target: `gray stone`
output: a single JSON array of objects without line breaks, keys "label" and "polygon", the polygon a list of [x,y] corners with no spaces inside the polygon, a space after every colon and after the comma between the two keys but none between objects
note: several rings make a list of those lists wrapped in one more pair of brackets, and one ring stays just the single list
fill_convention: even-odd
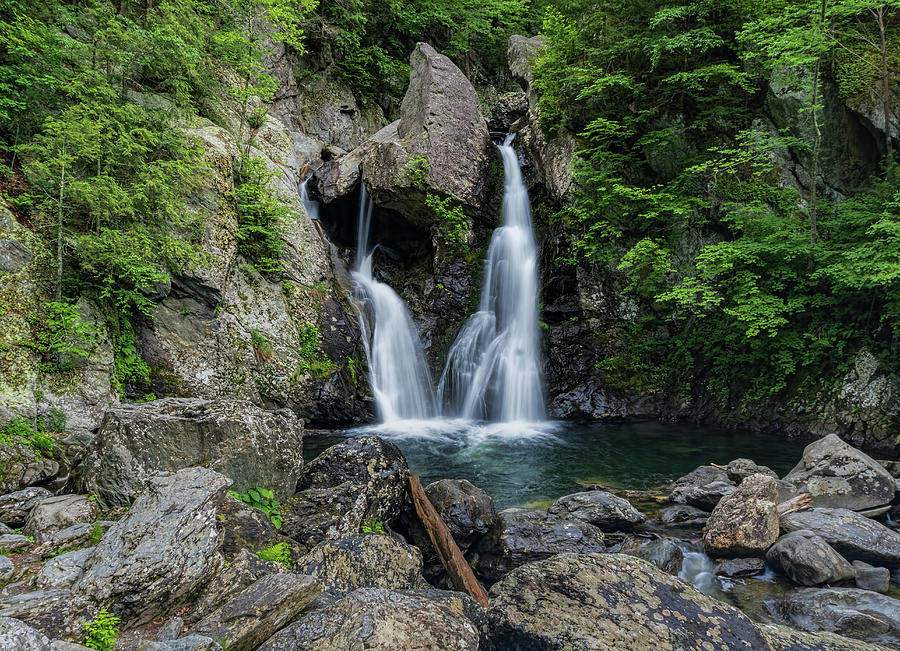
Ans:
[{"label": "gray stone", "polygon": [[63,589],[71,588],[82,576],[84,565],[94,550],[90,548],[71,551],[49,559],[42,565],[36,577],[36,586],[42,590]]},{"label": "gray stone", "polygon": [[155,638],[155,642],[169,642],[177,639],[182,634],[184,627],[184,620],[180,617],[176,616],[168,620],[159,630]]},{"label": "gray stone", "polygon": [[192,628],[193,632],[215,639],[232,651],[251,651],[295,618],[321,592],[321,588],[312,577],[295,574],[273,574],[260,579],[244,590],[217,610],[205,617]]},{"label": "gray stone", "polygon": [[109,410],[97,435],[86,451],[81,482],[84,491],[97,494],[102,504],[125,506],[142,492],[147,478],[159,471],[176,471],[182,468],[203,464],[233,480],[233,490],[242,493],[257,486],[272,489],[281,500],[292,494],[302,468],[302,425],[294,414],[288,410],[266,411],[246,401],[166,398],[143,404],[125,405]]},{"label": "gray stone", "polygon": [[887,593],[889,589],[890,579],[890,570],[882,567],[875,567],[861,561],[853,561],[853,567],[856,573],[856,587],[865,590],[869,590],[880,593]]},{"label": "gray stone", "polygon": [[476,540],[493,526],[496,516],[496,511],[492,500],[486,492],[465,480],[444,479],[427,485],[424,490],[428,498],[449,529],[455,541],[463,552]]},{"label": "gray stone", "polygon": [[8,617],[0,617],[0,649],[11,651],[51,651],[51,641],[46,635],[18,620]]},{"label": "gray stone", "polygon": [[489,611],[491,641],[497,649],[698,649],[767,649],[768,645],[753,622],[737,609],[715,600],[645,561],[621,554],[574,554],[566,553],[520,567],[492,587]]},{"label": "gray stone", "polygon": [[852,580],[855,574],[853,567],[822,538],[810,530],[798,530],[781,536],[766,554],[766,560],[771,566],[784,572],[796,583],[806,586],[814,586],[827,583],[831,584]]},{"label": "gray stone", "polygon": [[760,466],[751,460],[744,458],[739,458],[729,462],[726,467],[726,473],[729,479],[736,484],[740,484],[744,479],[754,474],[763,474],[778,480],[778,473],[765,466]]},{"label": "gray stone", "polygon": [[400,590],[423,587],[422,566],[422,556],[418,549],[390,536],[374,534],[365,534],[334,541],[327,541],[320,544],[295,564],[294,571],[314,577],[333,594],[343,595],[356,589],[366,587]]},{"label": "gray stone", "polygon": [[191,634],[176,640],[164,641],[149,641],[143,640],[139,642],[133,647],[135,651],[221,651],[223,647],[210,637],[196,634]]},{"label": "gray stone", "polygon": [[740,577],[757,575],[764,571],[766,563],[764,559],[760,558],[736,558],[722,561],[717,564],[715,572],[717,575],[731,577]]},{"label": "gray stone", "polygon": [[744,479],[737,489],[723,498],[716,506],[707,521],[703,536],[703,546],[707,554],[714,556],[761,556],[779,536],[779,519],[777,511],[778,492],[775,480],[771,476],[756,474]]},{"label": "gray stone", "polygon": [[807,446],[799,464],[784,478],[797,486],[800,491],[811,493],[814,506],[860,510],[889,504],[893,499],[895,491],[895,482],[892,476],[877,462],[867,455],[845,443],[838,436],[831,434]]},{"label": "gray stone", "polygon": [[156,615],[161,607],[171,608],[197,591],[213,574],[222,562],[217,550],[220,544],[220,534],[216,525],[216,509],[231,481],[224,476],[206,468],[189,468],[173,473],[162,473],[148,480],[148,490],[137,499],[128,513],[107,532],[85,565],[84,574],[73,588],[75,592],[101,602],[112,602],[125,621]]},{"label": "gray stone", "polygon": [[189,622],[196,622],[221,606],[235,593],[248,587],[261,578],[273,574],[286,572],[286,568],[279,563],[270,561],[263,561],[246,549],[242,549],[228,564],[219,568],[213,577],[202,589],[199,595],[192,600],[188,612],[184,615],[184,619]]},{"label": "gray stone", "polygon": [[59,471],[59,464],[56,460],[40,455],[36,455],[33,448],[21,442],[0,445],[0,465],[4,470],[0,483],[0,493],[16,492],[35,484],[46,482],[55,477]]},{"label": "gray stone", "polygon": [[479,647],[479,632],[455,602],[430,598],[427,593],[389,591],[375,588],[361,588],[322,609],[309,612],[270,639],[258,651],[345,651],[351,649],[414,649],[418,651],[476,651]]},{"label": "gray stone", "polygon": [[99,607],[88,599],[65,590],[40,590],[7,597],[0,598],[0,617],[10,617],[18,619],[53,638],[82,639],[85,625],[96,617]]},{"label": "gray stone", "polygon": [[223,535],[222,553],[227,557],[236,554],[240,549],[245,548],[255,552],[265,548],[275,541],[279,536],[279,531],[274,525],[268,515],[261,510],[244,503],[230,495],[226,495],[217,515]]},{"label": "gray stone", "polygon": [[849,510],[841,509],[814,508],[808,511],[789,514],[781,517],[781,529],[785,532],[807,529],[820,536],[841,555],[851,560],[861,560],[891,568],[900,566],[900,534],[877,522]]},{"label": "gray stone", "polygon": [[9,238],[0,238],[0,271],[7,273],[17,273],[29,265],[33,257],[31,251],[17,241]]},{"label": "gray stone", "polygon": [[3,535],[0,535],[0,553],[9,552],[15,552],[23,550],[32,546],[33,542],[26,536],[18,534],[7,534]]},{"label": "gray stone", "polygon": [[628,501],[605,491],[589,491],[561,497],[548,507],[548,513],[565,518],[575,518],[589,523],[606,532],[622,530],[631,530],[646,520],[645,516],[634,508]]},{"label": "gray stone", "polygon": [[11,559],[6,556],[0,556],[0,584],[6,583],[12,578],[15,573],[15,566]]},{"label": "gray stone", "polygon": [[98,518],[99,510],[96,501],[80,495],[62,495],[45,499],[31,509],[24,528],[23,533],[34,537],[36,543],[40,544],[46,542],[55,534],[73,525],[92,522]]},{"label": "gray stone", "polygon": [[760,631],[775,651],[878,651],[884,648],[831,633],[823,632],[812,633],[793,629],[786,626],[770,624],[759,624]]},{"label": "gray stone", "polygon": [[80,523],[68,527],[62,530],[56,532],[45,538],[43,543],[35,547],[32,551],[33,554],[43,557],[58,553],[64,552],[81,547],[87,544],[94,534],[95,526],[101,526],[90,523]]},{"label": "gray stone", "polygon": [[674,505],[663,510],[660,515],[660,520],[663,524],[672,525],[679,525],[683,527],[702,527],[707,521],[709,514],[708,512],[698,508],[686,505]]},{"label": "gray stone", "polygon": [[576,519],[567,520],[539,511],[520,509],[507,509],[498,513],[497,520],[492,528],[470,551],[472,565],[479,577],[490,583],[496,582],[516,567],[563,552],[576,552],[580,553],[599,552],[604,550],[604,535],[597,527]]},{"label": "gray stone", "polygon": [[900,640],[900,601],[874,592],[852,588],[804,588],[789,593],[777,601],[776,610],[796,627],[809,631],[827,631],[870,642],[897,644]]},{"label": "gray stone", "polygon": [[91,651],[89,647],[79,644],[63,640],[54,640],[51,644],[52,651]]},{"label": "gray stone", "polygon": [[729,480],[726,472],[711,466],[701,466],[690,473],[676,480],[672,486],[669,498],[671,502],[678,504],[687,504],[710,512],[722,498],[735,490],[734,484]]},{"label": "gray stone", "polygon": [[25,489],[17,491],[0,496],[0,522],[16,527],[24,525],[29,512],[39,503],[53,494],[44,487],[30,487]]},{"label": "gray stone", "polygon": [[623,553],[637,557],[652,563],[660,569],[669,574],[676,575],[681,571],[684,555],[678,541],[666,538],[651,541],[638,549],[630,550]]}]

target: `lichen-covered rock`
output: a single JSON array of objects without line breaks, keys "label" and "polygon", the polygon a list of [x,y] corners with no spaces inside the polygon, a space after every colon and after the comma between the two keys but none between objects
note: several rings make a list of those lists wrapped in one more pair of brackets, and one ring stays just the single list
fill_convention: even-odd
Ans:
[{"label": "lichen-covered rock", "polygon": [[564,519],[539,511],[523,509],[507,509],[498,513],[496,522],[489,532],[471,548],[470,555],[473,568],[478,576],[489,583],[496,582],[516,567],[563,552],[590,553],[604,551],[604,536],[599,529],[585,522],[575,519]]},{"label": "lichen-covered rock", "polygon": [[60,466],[57,460],[36,453],[32,447],[22,442],[15,441],[11,443],[0,443],[0,467],[3,471],[0,481],[0,493],[7,493],[20,490],[30,486],[50,480],[58,474]]},{"label": "lichen-covered rock", "polygon": [[900,534],[878,522],[846,509],[815,508],[808,511],[789,514],[781,517],[781,530],[786,533],[806,528],[819,536],[844,557],[853,560],[861,560],[891,568],[900,566]]},{"label": "lichen-covered rock", "polygon": [[23,651],[51,651],[51,641],[46,635],[16,619],[8,617],[0,617],[0,649]]},{"label": "lichen-covered rock", "polygon": [[251,651],[295,618],[320,593],[321,587],[309,576],[288,573],[268,575],[256,581],[218,609],[205,617],[192,627],[192,632],[212,638],[232,651]]},{"label": "lichen-covered rock", "polygon": [[34,537],[36,543],[40,544],[49,540],[55,534],[73,525],[92,522],[99,516],[99,508],[96,501],[81,495],[62,495],[45,499],[38,503],[30,512],[23,530],[24,534]]},{"label": "lichen-covered rock", "polygon": [[32,549],[31,553],[42,558],[82,547],[88,543],[94,535],[95,527],[94,523],[80,523],[72,525],[45,538],[41,544]]},{"label": "lichen-covered rock", "polygon": [[831,434],[807,446],[799,463],[784,479],[795,484],[801,492],[811,493],[814,506],[860,510],[890,504],[895,494],[895,482],[892,476],[875,460],[844,442],[837,435]]},{"label": "lichen-covered rock", "polygon": [[824,540],[813,532],[808,530],[798,530],[781,536],[769,550],[766,555],[767,562],[776,569],[780,569],[796,583],[806,586],[813,586],[828,583],[838,583],[852,579],[855,574],[853,567]]},{"label": "lichen-covered rock", "polygon": [[643,648],[664,650],[709,649],[769,649],[768,645],[757,627],[741,612],[710,597],[643,560],[620,554],[574,554],[566,553],[520,567],[492,587],[489,611],[492,643],[499,649],[624,649]]},{"label": "lichen-covered rock", "polygon": [[626,500],[605,491],[588,491],[562,497],[555,501],[548,509],[548,513],[564,518],[575,518],[589,523],[606,532],[621,530],[630,530],[645,521],[646,517],[638,511]]},{"label": "lichen-covered rock", "polygon": [[479,632],[457,604],[419,595],[415,592],[404,592],[362,587],[323,609],[309,612],[263,644],[258,651],[345,651],[351,649],[414,649],[418,651],[476,651],[479,647]]},{"label": "lichen-covered rock", "polygon": [[33,546],[33,541],[24,535],[18,534],[5,534],[0,536],[0,553],[13,552],[19,551]]},{"label": "lichen-covered rock", "polygon": [[157,641],[141,640],[133,647],[134,651],[222,651],[223,647],[210,637],[196,634],[192,634],[175,640],[163,641]]},{"label": "lichen-covered rock", "polygon": [[885,642],[895,644],[900,643],[900,601],[874,592],[852,588],[803,588],[789,593],[778,600],[775,606],[778,612],[799,628],[812,632],[821,631],[832,632],[858,639],[875,643]]},{"label": "lichen-covered rock", "polygon": [[205,468],[189,468],[173,473],[161,473],[149,479],[147,491],[138,498],[128,513],[108,531],[85,564],[83,577],[73,586],[73,591],[109,606],[127,621],[155,615],[161,607],[169,609],[198,590],[212,575],[222,562],[219,554],[220,534],[216,525],[216,509],[231,481],[225,476]]},{"label": "lichen-covered rock", "polygon": [[0,556],[0,584],[6,583],[8,581],[14,576],[16,568],[12,560],[5,556]]},{"label": "lichen-covered rock", "polygon": [[665,572],[677,576],[681,570],[684,554],[679,544],[674,540],[666,538],[651,541],[642,547],[624,552],[629,555],[635,556],[652,563]]},{"label": "lichen-covered rock", "polygon": [[410,82],[400,109],[400,119],[378,132],[364,145],[366,152],[362,167],[364,178],[375,202],[384,207],[396,210],[412,221],[427,225],[434,223],[435,213],[424,202],[428,193],[450,198],[463,205],[468,213],[479,209],[487,199],[486,184],[493,152],[486,124],[481,114],[478,95],[464,74],[446,57],[426,43],[418,43],[410,56]]},{"label": "lichen-covered rock", "polygon": [[759,628],[765,638],[774,650],[779,651],[876,651],[884,648],[832,633],[822,632],[813,633],[796,630],[785,626],[770,624],[760,624]]},{"label": "lichen-covered rock", "polygon": [[268,546],[279,537],[279,531],[265,512],[227,495],[219,509],[217,517],[223,535],[222,552],[226,557],[231,557],[243,548],[256,552]]},{"label": "lichen-covered rock", "polygon": [[484,491],[466,480],[444,479],[427,485],[424,490],[428,498],[450,531],[455,541],[463,552],[476,540],[490,529],[496,518],[496,511],[491,497]]},{"label": "lichen-covered rock", "polygon": [[44,487],[30,487],[25,489],[17,491],[0,496],[0,522],[16,527],[24,525],[29,512],[43,500],[51,497],[52,493]]},{"label": "lichen-covered rock", "polygon": [[398,590],[422,587],[424,583],[422,576],[422,556],[418,549],[390,536],[373,534],[366,534],[333,541],[326,541],[317,546],[295,564],[293,571],[314,577],[333,594],[343,595],[356,589],[366,587]]},{"label": "lichen-covered rock", "polygon": [[148,477],[159,471],[174,471],[202,463],[232,479],[235,491],[242,492],[257,486],[273,489],[281,499],[291,494],[302,469],[302,425],[290,410],[266,411],[246,401],[165,398],[144,404],[124,405],[108,411],[99,432],[87,450],[80,481],[85,492],[95,493],[105,505],[127,505],[141,492]]},{"label": "lichen-covered rock", "polygon": [[703,538],[703,545],[706,552],[714,556],[749,556],[762,555],[777,540],[779,533],[779,517],[777,511],[778,492],[775,480],[768,475],[756,474],[745,479],[736,490],[726,496],[716,505],[705,526]]},{"label": "lichen-covered rock", "polygon": [[226,565],[220,566],[210,581],[206,583],[198,595],[192,599],[189,609],[183,616],[185,621],[192,622],[198,621],[221,606],[234,594],[248,587],[262,578],[272,574],[283,573],[287,570],[279,563],[271,561],[263,561],[245,548],[240,550]]},{"label": "lichen-covered rock", "polygon": [[751,460],[744,458],[739,458],[729,462],[726,467],[726,473],[730,481],[739,484],[746,478],[754,474],[763,474],[778,479],[777,473],[765,466],[760,466]]},{"label": "lichen-covered rock", "polygon": [[82,577],[84,564],[94,551],[90,547],[67,552],[49,559],[42,565],[35,579],[36,586],[43,590],[69,589]]},{"label": "lichen-covered rock", "polygon": [[715,506],[722,498],[735,490],[735,485],[728,477],[726,471],[710,466],[700,466],[686,475],[678,479],[673,483],[669,498],[671,502],[678,504],[687,504],[711,512]]},{"label": "lichen-covered rock", "polygon": [[67,590],[54,589],[29,592],[7,597],[0,598],[0,617],[11,617],[22,621],[52,638],[81,639],[85,624],[94,619],[99,609],[92,601],[80,595],[74,594]]}]

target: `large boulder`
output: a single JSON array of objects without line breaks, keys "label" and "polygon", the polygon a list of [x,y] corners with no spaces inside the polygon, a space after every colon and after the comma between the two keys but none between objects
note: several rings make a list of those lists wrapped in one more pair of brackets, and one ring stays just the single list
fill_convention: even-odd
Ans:
[{"label": "large boulder", "polygon": [[687,504],[711,512],[715,506],[722,498],[735,490],[735,485],[728,477],[726,471],[710,466],[700,466],[686,475],[678,479],[673,483],[669,497],[670,501],[677,504]]},{"label": "large boulder", "polygon": [[484,491],[466,480],[444,479],[427,485],[424,490],[428,498],[450,531],[455,541],[463,552],[474,542],[490,529],[496,518],[496,511],[491,497]]},{"label": "large boulder", "polygon": [[604,535],[597,527],[576,519],[564,519],[539,511],[523,509],[507,509],[498,513],[497,519],[491,530],[469,550],[473,566],[479,577],[490,583],[496,582],[516,567],[563,552],[591,553],[604,551]]},{"label": "large boulder", "polygon": [[781,625],[769,624],[762,624],[758,627],[773,649],[789,651],[881,651],[883,647],[844,637],[833,633],[823,632],[812,633],[798,630]]},{"label": "large boulder", "polygon": [[827,631],[875,643],[889,643],[893,645],[900,643],[900,601],[874,592],[852,588],[804,588],[789,593],[777,601],[776,610],[796,626],[807,631]]},{"label": "large boulder", "polygon": [[645,516],[634,508],[628,501],[605,491],[588,491],[565,496],[558,499],[548,508],[548,513],[564,518],[575,518],[589,523],[606,532],[632,529],[646,520]]},{"label": "large boulder", "polygon": [[637,549],[629,550],[624,553],[649,561],[665,572],[677,576],[681,571],[684,558],[684,553],[680,545],[674,539],[662,538],[650,542]]},{"label": "large boulder", "polygon": [[422,575],[422,556],[418,549],[390,536],[374,534],[365,534],[334,541],[323,542],[296,563],[293,570],[314,577],[333,594],[343,595],[358,588],[368,587],[400,590],[421,587],[425,584]]},{"label": "large boulder", "polygon": [[486,186],[493,151],[486,124],[481,114],[478,95],[466,77],[450,60],[426,43],[418,43],[410,56],[410,83],[400,109],[400,119],[379,131],[364,145],[366,152],[362,166],[365,181],[374,201],[383,207],[396,210],[412,221],[428,225],[434,222],[435,216],[431,208],[425,206],[425,198],[429,193],[459,201],[468,213],[478,210],[488,198]]},{"label": "large boulder", "polygon": [[404,592],[362,587],[323,609],[310,612],[271,638],[258,651],[344,651],[350,649],[414,649],[418,651],[476,651],[479,647],[479,633],[475,626],[465,615],[462,608],[451,600],[431,598],[428,593]]},{"label": "large boulder", "polygon": [[0,649],[5,649],[23,651],[51,651],[51,641],[46,635],[16,619],[3,616],[0,620]]},{"label": "large boulder", "polygon": [[359,534],[365,522],[390,524],[399,516],[407,499],[406,492],[408,469],[405,458],[394,444],[374,436],[365,436],[350,439],[329,448],[306,466],[297,484],[297,493],[284,507],[285,518],[281,532],[310,549],[320,542]]},{"label": "large boulder", "polygon": [[91,523],[99,516],[99,508],[95,500],[79,495],[63,495],[45,499],[35,506],[30,512],[23,530],[24,534],[34,537],[36,543],[40,544],[49,540],[54,534],[74,525],[84,523]]},{"label": "large boulder", "polygon": [[895,481],[888,471],[872,458],[844,442],[837,435],[831,434],[805,447],[801,461],[784,479],[797,486],[800,491],[811,493],[814,506],[862,510],[892,503],[895,492]]},{"label": "large boulder", "polygon": [[302,468],[302,424],[290,410],[266,411],[246,401],[165,398],[144,404],[122,405],[107,412],[100,429],[87,451],[81,475],[84,492],[96,493],[104,505],[128,505],[141,492],[148,477],[159,471],[174,471],[191,466],[204,465],[230,478],[237,493],[259,486],[273,489],[280,499],[292,494]]},{"label": "large boulder", "polygon": [[128,513],[108,531],[85,564],[83,575],[73,587],[74,592],[105,604],[128,621],[155,615],[162,608],[168,609],[194,594],[213,574],[222,562],[218,549],[221,539],[216,523],[216,509],[231,481],[223,475],[208,469],[198,467],[181,470],[176,473],[161,473],[148,481],[146,492],[137,499]]},{"label": "large boulder", "polygon": [[768,645],[756,626],[741,612],[710,597],[645,561],[621,554],[576,554],[566,553],[520,567],[492,587],[489,614],[492,643],[499,649],[706,649],[769,649]]},{"label": "large boulder", "polygon": [[806,586],[814,586],[827,583],[831,584],[851,580],[855,575],[854,568],[823,539],[810,530],[798,530],[781,536],[766,554],[766,561],[776,569],[780,569],[796,583]]},{"label": "large boulder", "polygon": [[757,474],[744,479],[737,489],[722,499],[713,510],[706,524],[703,537],[703,545],[706,552],[714,556],[751,556],[764,554],[768,547],[777,540],[779,533],[779,517],[777,511],[778,490],[775,480],[771,476]]},{"label": "large boulder", "polygon": [[761,466],[749,459],[743,458],[739,458],[729,462],[726,467],[726,473],[729,479],[736,484],[740,484],[743,480],[752,475],[757,474],[763,474],[778,479],[778,474],[766,466]]},{"label": "large boulder", "polygon": [[74,594],[67,590],[54,589],[29,592],[0,598],[0,617],[9,617],[17,619],[53,638],[80,639],[83,634],[85,625],[96,617],[99,608],[93,601],[83,596]]},{"label": "large boulder", "polygon": [[812,531],[823,539],[840,554],[851,560],[861,560],[875,564],[893,568],[900,567],[900,534],[876,521],[865,517],[853,511],[842,509],[815,508],[808,511],[789,514],[781,517],[781,530],[786,533],[803,529]]},{"label": "large boulder", "polygon": [[0,442],[0,467],[3,471],[0,481],[0,493],[18,492],[27,487],[50,480],[58,474],[60,467],[59,462],[42,454],[36,454],[34,448],[19,439],[11,442]]},{"label": "large boulder", "polygon": [[82,577],[84,564],[94,551],[90,548],[85,548],[64,553],[47,560],[41,567],[35,579],[36,586],[43,590],[66,589],[70,588]]}]

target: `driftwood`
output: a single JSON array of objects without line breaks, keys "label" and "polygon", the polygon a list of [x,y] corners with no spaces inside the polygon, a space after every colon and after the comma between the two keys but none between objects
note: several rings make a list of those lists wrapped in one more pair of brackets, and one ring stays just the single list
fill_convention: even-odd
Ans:
[{"label": "driftwood", "polygon": [[488,604],[488,596],[486,591],[476,579],[472,570],[454,540],[448,528],[439,515],[425,493],[418,477],[410,473],[409,480],[410,491],[416,511],[425,528],[434,547],[455,588],[460,591],[464,591],[475,599],[485,608]]},{"label": "driftwood", "polygon": [[780,503],[777,506],[777,510],[779,517],[788,514],[807,510],[812,507],[811,495],[808,493],[803,493],[791,499]]},{"label": "driftwood", "polygon": [[727,467],[725,466],[720,465],[710,461],[709,465],[715,468],[725,471],[727,471]]}]

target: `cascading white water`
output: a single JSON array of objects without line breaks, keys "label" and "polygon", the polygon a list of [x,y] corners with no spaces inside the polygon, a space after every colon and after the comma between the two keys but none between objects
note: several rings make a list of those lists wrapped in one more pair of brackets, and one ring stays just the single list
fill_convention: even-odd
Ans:
[{"label": "cascading white water", "polygon": [[312,175],[310,173],[299,185],[299,189],[301,200],[308,215],[312,220],[319,220],[319,202],[311,199],[308,194],[307,188],[307,184]]},{"label": "cascading white water", "polygon": [[374,251],[369,251],[369,236],[373,205],[362,182],[361,187],[355,271],[350,274],[355,282],[354,301],[359,317],[363,345],[368,361],[371,387],[380,420],[386,423],[399,420],[432,418],[437,415],[432,380],[425,361],[420,340],[404,302],[389,286],[374,279],[372,271],[372,258]]},{"label": "cascading white water", "polygon": [[537,250],[533,236],[528,196],[510,134],[499,148],[503,161],[505,184],[502,210],[503,226],[494,231],[485,263],[484,283],[478,312],[469,318],[451,348],[438,388],[439,401],[454,415],[505,422],[542,420],[545,416],[541,375],[538,320]]}]

